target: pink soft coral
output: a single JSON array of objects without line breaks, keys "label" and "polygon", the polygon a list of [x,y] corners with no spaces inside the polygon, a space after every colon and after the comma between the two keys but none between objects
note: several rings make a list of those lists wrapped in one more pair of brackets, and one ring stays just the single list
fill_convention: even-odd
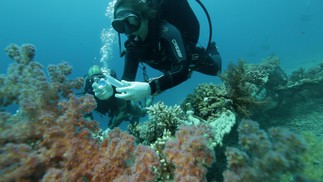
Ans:
[{"label": "pink soft coral", "polygon": [[176,139],[167,142],[166,146],[164,151],[166,155],[168,161],[174,164],[176,168],[174,173],[174,177],[175,181],[206,181],[205,176],[207,171],[207,167],[211,166],[215,159],[214,151],[208,147],[207,138],[208,135],[212,135],[210,130],[206,126],[202,125],[196,126],[187,126],[183,125],[176,133]]},{"label": "pink soft coral", "polygon": [[82,181],[86,180],[95,181],[112,181],[125,176],[144,181],[154,181],[153,167],[158,167],[158,159],[155,153],[145,146],[136,146],[134,142],[135,138],[127,133],[116,129],[111,131],[108,138],[102,142],[92,137],[92,133],[96,133],[99,129],[96,121],[86,121],[83,116],[95,108],[96,104],[93,95],[77,97],[71,93],[74,88],[80,88],[82,84],[82,79],[70,80],[66,78],[71,72],[71,68],[66,62],[57,66],[51,65],[49,68],[50,82],[46,77],[42,66],[33,60],[35,52],[33,46],[28,44],[21,47],[12,45],[7,48],[8,55],[16,62],[9,67],[7,75],[2,76],[0,80],[6,85],[0,88],[3,98],[0,103],[1,108],[13,104],[18,104],[20,110],[15,115],[0,111],[0,143],[1,147],[0,170],[3,181]]}]

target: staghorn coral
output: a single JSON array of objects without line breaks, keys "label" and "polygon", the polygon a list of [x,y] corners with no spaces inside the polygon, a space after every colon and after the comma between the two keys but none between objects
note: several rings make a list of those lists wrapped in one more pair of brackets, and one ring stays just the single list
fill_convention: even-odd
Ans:
[{"label": "staghorn coral", "polygon": [[162,137],[164,130],[170,131],[173,136],[180,125],[187,119],[186,115],[180,107],[176,105],[174,106],[166,106],[163,102],[159,102],[147,108],[148,117],[149,117],[148,121],[139,124],[134,126],[129,126],[129,129],[132,134],[137,137],[139,143],[144,143],[142,144],[148,145],[155,142],[157,138]]},{"label": "staghorn coral", "polygon": [[302,138],[286,129],[280,128],[271,128],[268,133],[260,129],[258,123],[250,120],[242,120],[238,127],[239,139],[239,144],[241,149],[234,147],[227,147],[226,152],[228,163],[228,169],[223,173],[225,181],[279,181],[283,174],[289,173],[293,175],[296,175],[301,172],[303,168],[303,164],[299,157],[306,151],[307,146]]}]

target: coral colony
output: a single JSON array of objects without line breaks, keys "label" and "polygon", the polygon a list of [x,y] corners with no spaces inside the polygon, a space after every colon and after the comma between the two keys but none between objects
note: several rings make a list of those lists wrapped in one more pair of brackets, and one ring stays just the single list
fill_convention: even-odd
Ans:
[{"label": "coral colony", "polygon": [[[45,73],[42,65],[34,60],[35,54],[35,47],[29,44],[18,46],[13,44],[8,46],[6,50],[8,57],[14,61],[9,67],[5,75],[0,75],[0,146],[0,171],[1,181],[163,181],[259,181],[279,181],[284,175],[288,175],[292,179],[305,179],[300,176],[303,169],[303,163],[300,156],[306,152],[306,144],[302,138],[289,130],[280,128],[269,128],[268,133],[261,129],[257,122],[242,118],[249,118],[262,108],[263,111],[271,100],[273,89],[270,85],[280,86],[288,83],[287,78],[282,74],[275,77],[279,64],[278,57],[269,57],[266,62],[256,65],[247,65],[241,61],[236,65],[230,64],[227,71],[221,76],[224,81],[224,85],[201,84],[180,105],[168,106],[162,102],[158,102],[148,108],[148,120],[129,127],[129,132],[123,131],[117,128],[105,133],[98,126],[97,122],[85,120],[83,116],[93,110],[97,106],[92,95],[75,96],[73,90],[82,88],[83,78],[67,79],[73,69],[66,63],[55,65],[50,65]],[[215,159],[218,147],[224,147],[226,159]],[[228,146],[224,138],[234,133],[239,137],[228,137],[235,139],[235,146]],[[6,108],[11,105],[17,105],[18,109],[14,114],[6,112]],[[224,170],[216,170],[213,165],[225,160]],[[302,77],[297,77],[296,72],[292,79],[299,81]],[[217,178],[210,174],[219,174],[223,179]]]}]

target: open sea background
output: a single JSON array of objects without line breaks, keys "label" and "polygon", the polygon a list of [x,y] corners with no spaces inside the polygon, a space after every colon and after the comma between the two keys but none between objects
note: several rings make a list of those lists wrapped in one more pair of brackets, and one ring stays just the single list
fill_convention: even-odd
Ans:
[{"label": "open sea background", "polygon": [[[227,0],[223,1],[217,0],[202,0],[211,17],[213,26],[213,39],[217,42],[218,48],[223,60],[223,72],[229,63],[243,59],[248,63],[259,63],[263,58],[275,54],[281,59],[281,67],[288,73],[302,67],[307,67],[318,63],[323,60],[323,25],[322,21],[323,15],[323,0],[317,0]],[[120,79],[123,69],[123,59],[119,58],[119,52],[116,33],[112,33],[106,41],[102,41],[101,36],[104,29],[109,30],[111,23],[110,17],[106,16],[108,4],[112,1],[105,1],[81,0],[77,1],[63,0],[30,0],[26,1],[20,0],[0,0],[0,46],[2,50],[11,43],[20,45],[26,43],[34,44],[37,49],[35,60],[46,66],[50,64],[57,64],[65,60],[73,66],[73,72],[70,78],[83,76],[93,64],[104,65],[100,61],[103,56],[108,56],[106,61],[110,68],[114,69]],[[221,83],[220,78],[193,73],[192,78],[180,85],[167,91],[156,97],[155,101],[163,101],[169,105],[178,104],[201,83]],[[208,38],[209,29],[206,17],[200,6],[195,1],[189,0],[190,4],[200,20],[201,30],[199,45],[206,46]],[[11,62],[4,51],[0,51],[0,74],[5,74],[8,66]],[[148,67],[148,74],[151,77],[161,74]],[[104,43],[110,48],[103,55],[100,51]],[[142,72],[139,68],[137,81],[141,80]]]}]

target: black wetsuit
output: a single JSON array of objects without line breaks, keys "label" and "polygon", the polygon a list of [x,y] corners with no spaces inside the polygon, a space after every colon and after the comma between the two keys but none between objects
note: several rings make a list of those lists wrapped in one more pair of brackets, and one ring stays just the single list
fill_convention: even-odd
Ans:
[{"label": "black wetsuit", "polygon": [[[111,129],[120,125],[122,121],[130,121],[131,124],[134,124],[139,121],[140,118],[143,114],[140,107],[128,101],[111,96],[110,98],[105,100],[101,100],[94,96],[95,99],[97,103],[97,107],[94,110],[98,112],[103,115],[109,114],[108,115],[110,119],[108,123],[108,127],[111,128]],[[91,79],[87,76],[85,77],[84,90],[84,94],[87,93],[93,95],[94,95]],[[90,114],[85,115],[85,117],[89,117],[93,120],[93,116],[92,113],[88,113]],[[116,77],[114,73],[110,76]],[[115,93],[115,88],[114,91]]]},{"label": "black wetsuit", "polygon": [[[190,66],[193,62],[192,58],[194,54],[198,54],[199,56],[204,53],[204,49],[196,47],[194,43],[184,42],[181,33],[175,26],[165,21],[161,21],[158,28],[154,28],[153,23],[149,22],[149,31],[146,39],[141,42],[135,42],[135,46],[127,50],[125,66],[122,78],[123,80],[134,81],[136,77],[137,70],[140,62],[143,62],[156,69],[164,73],[159,77],[151,79],[149,82],[151,89],[151,94],[159,93],[165,90],[173,87],[183,82],[188,79],[191,71]],[[125,44],[126,48],[131,40],[128,39]],[[219,70],[215,70],[216,73],[211,73],[211,75],[215,75]]]},{"label": "black wetsuit", "polygon": [[84,93],[87,93],[93,95],[97,103],[97,108],[96,106],[95,111],[99,112],[99,113],[104,115],[107,114],[110,116],[108,117],[113,117],[114,114],[118,112],[117,99],[114,97],[110,97],[109,99],[103,100],[98,99],[94,94],[92,86],[92,83],[88,77],[86,75],[85,80],[84,88]]}]

